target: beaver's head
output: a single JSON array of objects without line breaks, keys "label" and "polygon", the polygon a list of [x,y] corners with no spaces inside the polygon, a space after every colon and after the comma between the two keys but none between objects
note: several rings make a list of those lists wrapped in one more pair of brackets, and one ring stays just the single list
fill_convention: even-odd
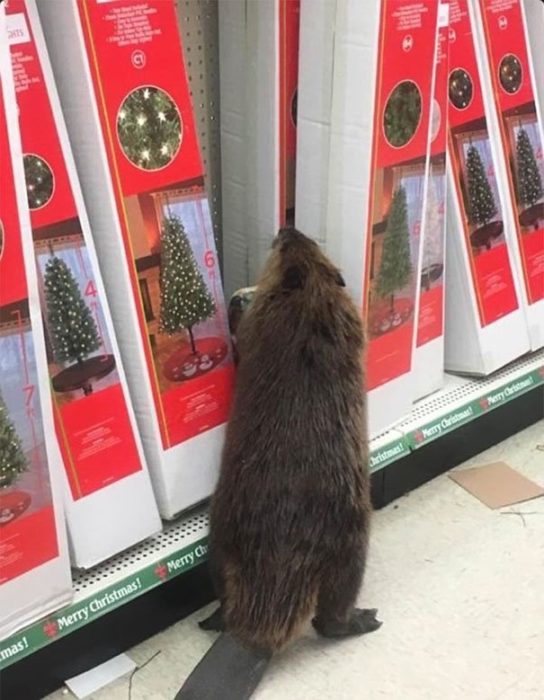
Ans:
[{"label": "beaver's head", "polygon": [[321,290],[326,293],[335,287],[345,287],[345,283],[340,272],[323,253],[317,243],[293,227],[281,229],[275,239],[259,285],[261,289],[266,286],[267,291],[282,292],[286,293],[297,290],[304,290],[315,293]]}]

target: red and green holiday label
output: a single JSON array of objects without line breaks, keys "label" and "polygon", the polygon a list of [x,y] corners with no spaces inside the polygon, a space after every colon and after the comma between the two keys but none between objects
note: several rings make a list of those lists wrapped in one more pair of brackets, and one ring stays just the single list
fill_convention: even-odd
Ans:
[{"label": "red and green holiday label", "polygon": [[368,389],[374,389],[410,371],[420,235],[423,210],[432,79],[435,54],[438,2],[431,0],[416,3],[400,0],[383,0],[381,8],[370,185],[365,284],[365,314],[369,336],[367,380]]},{"label": "red and green holiday label", "polygon": [[114,3],[78,0],[79,12],[116,202],[134,298],[136,303],[144,351],[164,448],[169,448],[227,421],[233,378],[233,368],[225,307],[209,207],[203,184],[203,172],[173,0],[119,0]]},{"label": "red and green holiday label", "polygon": [[417,346],[419,347],[443,335],[444,321],[444,296],[446,200],[446,159],[447,137],[447,115],[448,111],[447,96],[449,44],[448,37],[448,5],[442,2],[439,7],[439,21],[436,52],[436,69],[434,94],[431,111],[430,157],[425,216],[425,223],[421,265],[419,310],[417,336]]},{"label": "red and green holiday label", "polygon": [[63,637],[160,585],[167,580],[186,572],[205,561],[207,554],[207,540],[204,538],[186,548],[179,550],[163,560],[155,562],[145,567],[136,574],[126,577],[91,596],[86,597],[62,609],[53,615],[0,642],[0,670],[16,662],[59,638]]},{"label": "red and green holiday label", "polygon": [[79,499],[142,469],[127,406],[127,401],[117,370],[118,358],[113,351],[106,324],[103,299],[98,290],[94,270],[89,257],[42,66],[24,0],[10,0],[7,20],[20,124],[27,198],[30,211],[40,296],[45,324],[48,368],[51,382],[57,434],[73,498]]},{"label": "red and green holiday label", "polygon": [[409,444],[412,448],[417,448],[448,433],[499,406],[535,388],[544,384],[544,366],[543,366],[484,394],[452,411],[449,411],[436,419],[417,428],[407,436]]},{"label": "red and green holiday label", "polygon": [[281,225],[294,220],[296,156],[298,81],[299,32],[300,18],[300,0],[280,0],[278,7],[279,15],[279,69],[280,79],[279,83],[280,101],[279,125],[280,131],[280,199],[279,204]]},{"label": "red and green holiday label", "polygon": [[0,171],[0,461],[0,586],[33,569],[57,557],[59,553],[55,520],[49,478],[48,462],[38,389],[38,374],[27,295],[27,288],[21,242],[21,233],[4,102],[0,83],[0,152],[3,156]]},{"label": "red and green holiday label", "polygon": [[450,0],[450,60],[448,93],[449,97],[449,152],[458,203],[481,325],[486,326],[516,310],[518,305],[509,253],[504,234],[504,220],[496,177],[496,165],[491,145],[483,101],[480,77],[476,58],[473,33],[467,0]]},{"label": "red and green holiday label", "polygon": [[479,0],[489,65],[492,78],[494,100],[498,112],[501,137],[505,155],[511,200],[515,207],[514,217],[521,255],[524,281],[529,304],[544,299],[544,158],[542,138],[542,127],[537,116],[533,78],[528,53],[522,13],[521,0]]}]

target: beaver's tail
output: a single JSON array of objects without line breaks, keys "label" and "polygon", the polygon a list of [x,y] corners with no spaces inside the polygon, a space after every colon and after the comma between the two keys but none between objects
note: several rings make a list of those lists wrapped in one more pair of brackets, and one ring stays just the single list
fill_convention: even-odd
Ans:
[{"label": "beaver's tail", "polygon": [[244,646],[228,633],[222,633],[193,671],[177,694],[175,700],[245,700],[251,697],[262,678],[270,660],[273,652],[261,651]]}]

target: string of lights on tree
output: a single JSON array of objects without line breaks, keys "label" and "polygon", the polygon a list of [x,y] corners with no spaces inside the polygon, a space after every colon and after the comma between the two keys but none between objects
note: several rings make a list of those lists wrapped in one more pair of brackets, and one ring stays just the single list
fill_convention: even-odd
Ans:
[{"label": "string of lights on tree", "polygon": [[82,296],[77,282],[68,265],[58,256],[53,256],[48,261],[45,268],[44,282],[48,324],[49,332],[56,361],[60,363],[71,362],[82,363],[84,359],[100,348],[101,344],[96,324],[90,310]]},{"label": "string of lights on tree", "polygon": [[27,470],[28,466],[27,460],[23,451],[21,440],[9,415],[8,410],[0,393],[0,490],[12,486],[19,476]]},{"label": "string of lights on tree", "polygon": [[182,136],[182,124],[180,114],[175,104],[166,92],[154,86],[145,86],[132,91],[124,101],[118,113],[117,126],[119,141],[126,156],[134,165],[146,170],[155,170],[166,166],[176,155],[180,147]]},{"label": "string of lights on tree", "polygon": [[410,247],[410,235],[408,223],[407,202],[406,189],[402,185],[395,190],[389,212],[386,231],[384,237],[382,253],[376,288],[377,295],[383,298],[389,297],[391,314],[394,310],[394,293],[407,285],[410,281],[413,272]]},{"label": "string of lights on tree", "polygon": [[31,210],[45,206],[52,196],[54,188],[54,179],[53,174],[48,164],[38,156],[31,154],[26,154],[23,159],[28,203]]},{"label": "string of lights on tree", "polygon": [[517,166],[516,171],[517,188],[519,201],[523,206],[534,206],[544,195],[542,180],[537,160],[527,131],[522,127],[518,130],[516,142],[516,162]]},{"label": "string of lights on tree", "polygon": [[192,330],[193,326],[213,316],[216,310],[215,302],[203,279],[182,222],[178,216],[170,215],[164,219],[161,234],[160,300],[160,317],[159,328],[160,332],[171,335],[187,329],[190,339],[192,351],[197,352]]},{"label": "string of lights on tree", "polygon": [[485,225],[494,217],[497,211],[494,195],[486,173],[484,164],[477,148],[472,143],[467,150],[466,168],[467,172],[468,205],[468,212],[469,222],[474,225]]}]

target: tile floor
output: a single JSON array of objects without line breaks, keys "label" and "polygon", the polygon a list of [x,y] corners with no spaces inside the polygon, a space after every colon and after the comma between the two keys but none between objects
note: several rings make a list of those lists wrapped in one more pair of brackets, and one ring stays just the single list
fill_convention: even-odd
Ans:
[{"label": "tile floor", "polygon": [[[544,498],[499,511],[490,511],[444,475],[376,513],[368,572],[359,603],[379,609],[384,625],[377,633],[355,640],[332,644],[318,639],[310,632],[274,661],[255,696],[255,700],[471,700],[544,700]],[[213,639],[195,626],[202,611],[129,651],[139,665],[161,650],[161,654],[134,675],[131,700],[170,700]],[[462,465],[467,466],[502,460],[544,486],[544,422],[540,422]],[[128,679],[122,679],[92,696],[96,700],[129,700]],[[61,700],[72,696],[65,690],[49,696],[49,700]]]}]

